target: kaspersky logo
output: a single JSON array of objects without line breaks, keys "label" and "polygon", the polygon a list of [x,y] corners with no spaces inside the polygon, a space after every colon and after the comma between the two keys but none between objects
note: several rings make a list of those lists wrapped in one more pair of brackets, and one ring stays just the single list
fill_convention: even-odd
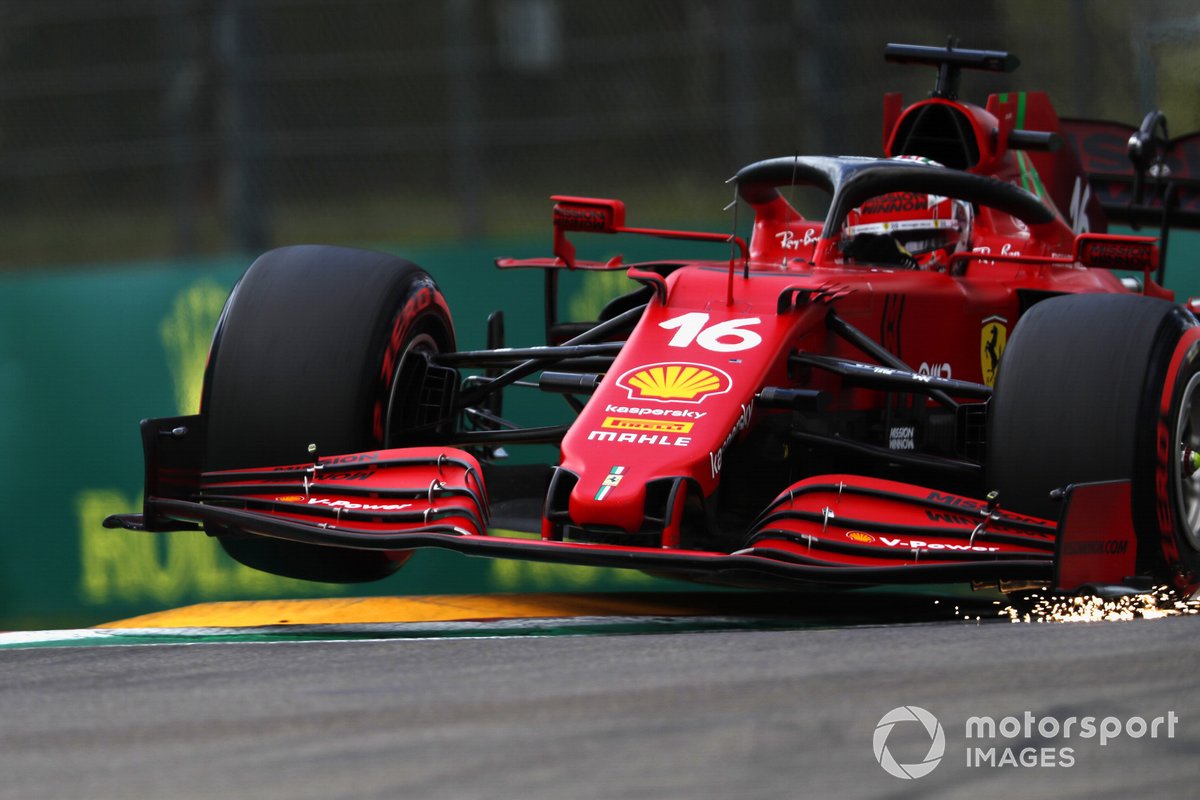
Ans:
[{"label": "kaspersky logo", "polygon": [[717,368],[698,364],[682,362],[668,362],[642,366],[626,371],[617,379],[616,384],[627,391],[631,400],[662,402],[700,403],[708,397],[728,392],[732,386],[732,381],[728,374]]}]

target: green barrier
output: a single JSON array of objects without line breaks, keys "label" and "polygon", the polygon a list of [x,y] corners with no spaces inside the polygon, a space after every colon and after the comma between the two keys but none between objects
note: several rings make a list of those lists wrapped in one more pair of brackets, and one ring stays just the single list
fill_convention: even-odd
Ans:
[{"label": "green barrier", "polygon": [[[0,441],[5,457],[0,463],[3,509],[0,525],[0,628],[85,625],[197,602],[234,599],[519,591],[642,590],[679,587],[636,572],[478,559],[442,552],[420,552],[396,576],[375,584],[350,587],[292,581],[241,567],[203,533],[145,534],[103,529],[104,516],[140,509],[142,465],[137,423],[140,418],[195,412],[210,336],[226,296],[247,263],[238,259],[186,264],[106,266],[0,276]],[[482,347],[487,314],[498,307],[506,309],[509,344],[541,343],[542,282],[538,271],[499,271],[491,264],[494,255],[545,256],[550,243],[544,240],[403,252],[435,274],[452,308],[461,348]],[[620,272],[565,276],[561,311],[576,318],[593,317],[605,300],[634,285]],[[1200,253],[1200,236],[1174,234],[1169,284],[1184,298],[1200,293],[1200,271],[1187,267]],[[708,247],[639,239],[626,250],[629,260],[673,257],[723,257]],[[560,399],[531,393],[529,398],[514,398],[505,407],[520,423],[570,415]]]},{"label": "green barrier", "polygon": [[[6,456],[0,467],[4,512],[0,540],[0,628],[89,624],[195,602],[231,599],[518,591],[644,590],[670,586],[636,572],[479,559],[435,551],[419,553],[397,576],[378,583],[351,587],[288,580],[245,568],[226,556],[214,540],[201,533],[145,534],[103,529],[105,516],[141,509],[142,460],[136,422],[143,417],[195,413],[210,337],[226,297],[248,262],[233,259],[182,265],[96,266],[45,273],[8,274],[0,277],[0,443]],[[546,240],[403,252],[435,274],[452,307],[461,348],[483,347],[487,314],[505,307],[509,343],[541,344],[542,282],[538,271],[498,271],[492,262],[495,255],[542,256],[550,249]],[[619,273],[566,282],[563,312],[591,314],[609,297],[634,284]],[[515,419],[531,423],[548,414],[570,414],[559,398],[532,396],[510,402]]]}]

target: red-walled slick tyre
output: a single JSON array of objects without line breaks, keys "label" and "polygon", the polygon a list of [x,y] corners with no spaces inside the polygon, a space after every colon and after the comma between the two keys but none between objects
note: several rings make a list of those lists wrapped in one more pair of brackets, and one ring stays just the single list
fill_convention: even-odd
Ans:
[{"label": "red-walled slick tyre", "polygon": [[999,490],[1002,507],[1056,520],[1060,509],[1049,493],[1073,483],[1119,479],[1131,480],[1134,523],[1138,538],[1137,572],[1165,579],[1189,593],[1197,588],[1200,572],[1200,326],[1189,312],[1169,302],[1140,296],[1099,294],[1063,296],[1042,301],[1028,311],[1017,326],[1002,359],[989,412],[987,472],[989,487]]},{"label": "red-walled slick tyre", "polygon": [[[312,458],[307,446],[314,443],[322,456],[365,451],[402,443],[407,394],[420,388],[399,382],[406,356],[420,350],[439,352],[454,350],[455,339],[448,307],[433,279],[416,265],[392,255],[331,246],[296,246],[269,251],[254,262],[229,298],[214,340],[201,408],[208,422],[206,469],[213,470],[301,463]],[[345,583],[375,580],[393,573],[408,553],[382,553],[293,543],[216,530],[223,547],[235,559],[255,569],[304,580]]]}]

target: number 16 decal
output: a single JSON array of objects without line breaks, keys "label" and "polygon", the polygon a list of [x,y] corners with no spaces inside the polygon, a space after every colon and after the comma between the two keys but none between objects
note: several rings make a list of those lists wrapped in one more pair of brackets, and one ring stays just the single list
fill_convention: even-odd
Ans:
[{"label": "number 16 decal", "polygon": [[667,346],[685,348],[694,343],[709,351],[726,353],[750,349],[759,345],[763,338],[757,333],[746,328],[762,323],[758,317],[726,320],[706,327],[711,315],[704,312],[690,312],[659,323],[659,327],[669,330],[678,329]]}]

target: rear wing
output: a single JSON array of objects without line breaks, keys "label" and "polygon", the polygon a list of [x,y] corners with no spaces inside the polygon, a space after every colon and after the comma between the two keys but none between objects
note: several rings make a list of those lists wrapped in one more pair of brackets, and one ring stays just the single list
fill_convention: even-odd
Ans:
[{"label": "rear wing", "polygon": [[1145,224],[1162,227],[1164,236],[1170,227],[1200,229],[1200,132],[1168,140],[1165,117],[1159,112],[1150,112],[1139,128],[1117,122],[1073,119],[1060,119],[1061,132],[1076,154],[1093,193],[1110,221],[1135,227]]},{"label": "rear wing", "polygon": [[1020,62],[1007,52],[964,50],[953,39],[943,48],[889,43],[884,56],[890,62],[938,66],[938,80],[930,98],[903,109],[900,94],[885,95],[883,137],[884,150],[889,156],[922,155],[954,168],[993,176],[1017,184],[1054,208],[1076,234],[1104,234],[1110,222],[1132,226],[1151,225],[1160,228],[1158,283],[1162,284],[1168,235],[1172,226],[1200,230],[1200,132],[1172,140],[1168,136],[1165,116],[1158,110],[1147,115],[1139,128],[1115,122],[1059,118],[1046,92],[1037,91],[990,94],[985,110],[958,100],[958,84],[962,69],[1012,72]]}]

